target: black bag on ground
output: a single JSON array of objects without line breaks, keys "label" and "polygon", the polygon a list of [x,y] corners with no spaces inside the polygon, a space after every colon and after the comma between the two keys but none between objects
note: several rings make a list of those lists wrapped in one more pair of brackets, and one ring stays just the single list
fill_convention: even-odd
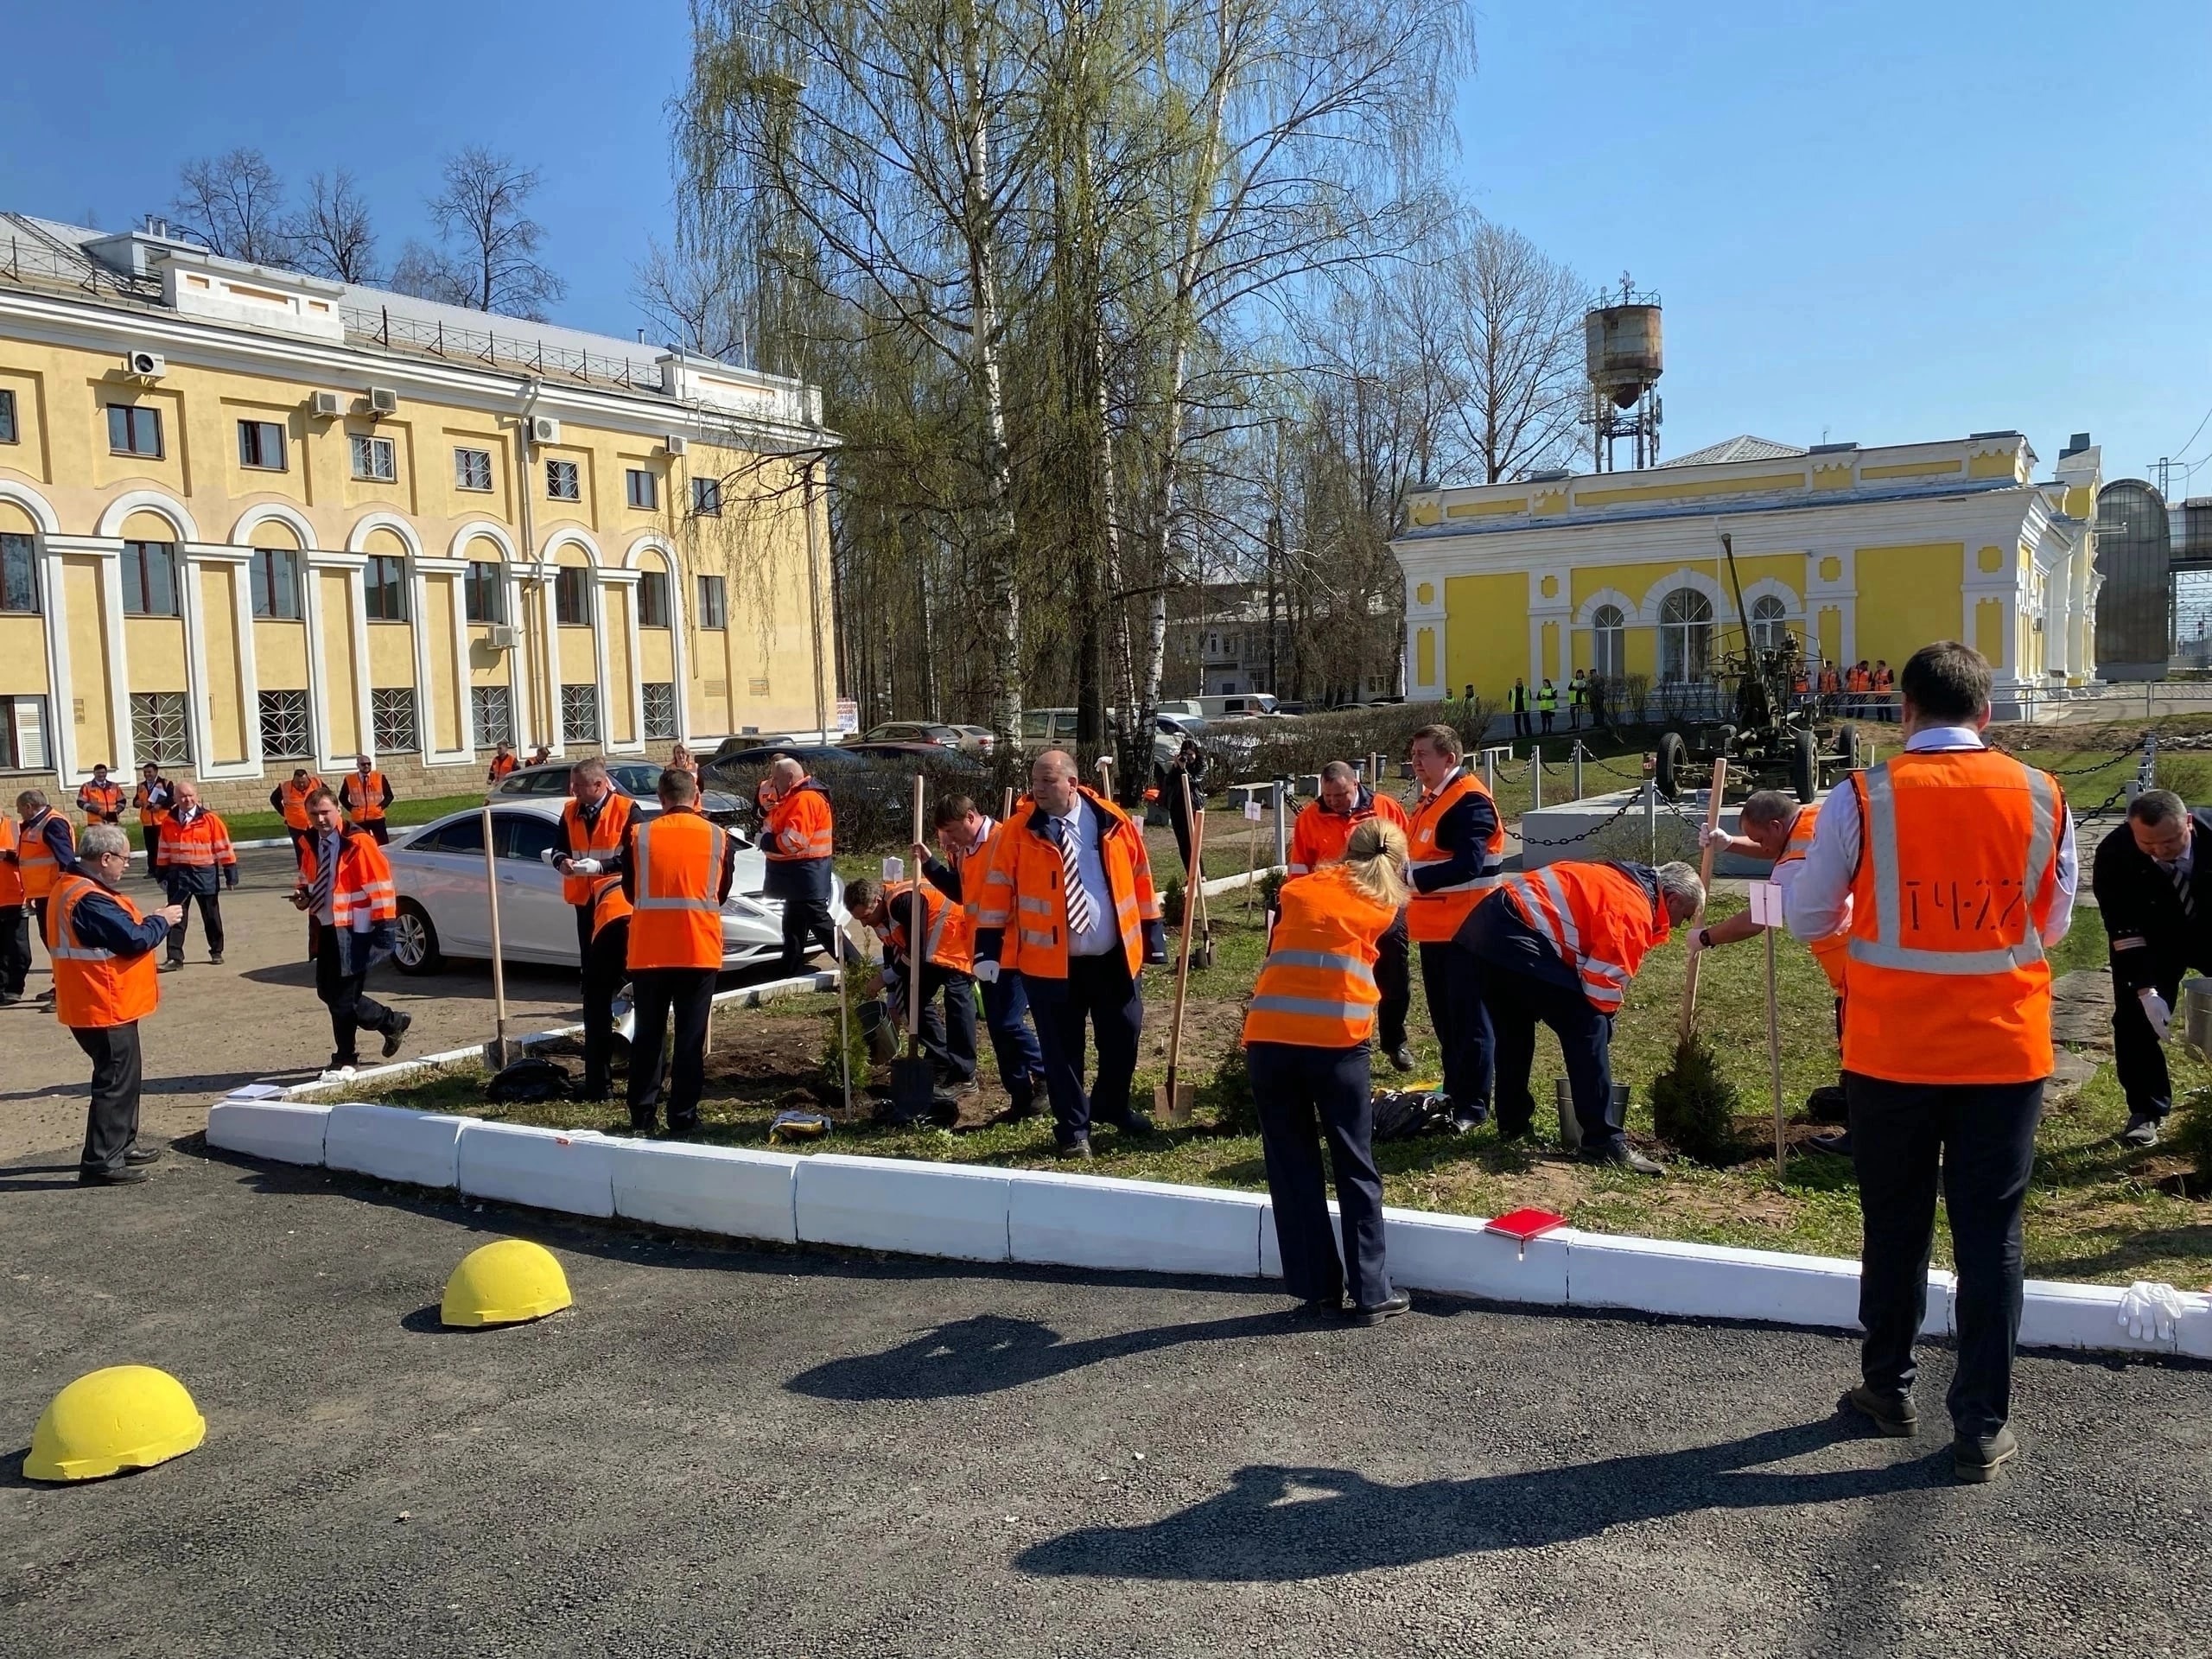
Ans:
[{"label": "black bag on ground", "polygon": [[543,1057],[531,1056],[512,1062],[490,1078],[484,1086],[486,1099],[496,1103],[511,1104],[538,1103],[571,1098],[574,1080],[569,1070]]},{"label": "black bag on ground", "polygon": [[1373,1141],[1379,1142],[1409,1140],[1448,1129],[1450,1116],[1432,1094],[1417,1090],[1385,1090],[1375,1091],[1371,1104]]}]

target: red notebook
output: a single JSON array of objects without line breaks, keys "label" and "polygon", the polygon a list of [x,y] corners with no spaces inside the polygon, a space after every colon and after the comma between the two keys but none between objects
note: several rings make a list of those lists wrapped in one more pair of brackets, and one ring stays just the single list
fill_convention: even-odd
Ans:
[{"label": "red notebook", "polygon": [[1538,1208],[1525,1207],[1491,1220],[1484,1230],[1512,1237],[1524,1243],[1567,1224],[1564,1216]]}]

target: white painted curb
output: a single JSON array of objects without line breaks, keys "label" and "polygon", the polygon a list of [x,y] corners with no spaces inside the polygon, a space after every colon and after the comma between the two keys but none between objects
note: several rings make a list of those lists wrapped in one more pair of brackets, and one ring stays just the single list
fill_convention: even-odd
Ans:
[{"label": "white painted curb", "polygon": [[458,1138],[455,1183],[463,1194],[526,1205],[607,1219],[614,1214],[613,1168],[623,1143],[592,1131],[564,1131],[537,1127],[469,1120]]},{"label": "white painted curb", "polygon": [[1011,1260],[1030,1263],[1252,1278],[1260,1273],[1262,1231],[1273,1237],[1268,1200],[1257,1194],[1068,1173],[1024,1171],[1010,1182],[1008,1236]]},{"label": "white painted curb", "polygon": [[658,1225],[793,1244],[798,1242],[795,1210],[796,1155],[777,1152],[632,1141],[618,1141],[613,1172],[614,1213],[626,1218]]},{"label": "white painted curb", "polygon": [[210,1107],[207,1136],[210,1143],[253,1156],[300,1165],[321,1166],[326,1160],[325,1138],[329,1108],[263,1099],[225,1099]]},{"label": "white painted curb", "polygon": [[820,1154],[800,1158],[793,1178],[797,1240],[981,1262],[1008,1261],[1009,1172],[992,1168]]},{"label": "white painted curb", "polygon": [[[471,1120],[456,1116],[423,1113],[384,1105],[350,1103],[330,1106],[326,1132],[325,1161],[329,1167],[368,1174],[379,1179],[433,1187],[453,1187],[457,1184],[457,1150],[460,1135]],[[211,1121],[209,1143],[222,1146]]]}]

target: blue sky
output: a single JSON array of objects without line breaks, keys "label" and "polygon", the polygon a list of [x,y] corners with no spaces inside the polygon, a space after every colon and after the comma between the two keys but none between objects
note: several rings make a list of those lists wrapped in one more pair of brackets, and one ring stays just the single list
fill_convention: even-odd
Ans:
[{"label": "blue sky", "polygon": [[[1598,283],[1628,270],[1667,302],[1666,451],[1674,454],[1745,430],[1792,442],[1904,442],[2018,426],[2048,464],[2075,429],[2104,444],[2107,475],[2136,474],[2159,454],[2199,459],[2195,493],[2212,493],[2212,213],[2204,126],[2212,102],[2212,8],[2197,0],[1974,6],[1947,0],[1792,4],[1758,0],[1489,0],[1478,22],[1481,64],[1461,103],[1461,175],[1482,211],[1517,227]],[[318,168],[350,166],[377,207],[388,257],[423,226],[420,204],[445,150],[480,141],[541,166],[550,257],[570,283],[559,320],[620,334],[637,327],[629,266],[670,212],[664,105],[684,73],[686,10],[668,0],[518,4],[198,8],[123,1],[99,6],[16,6],[0,73],[0,206],[119,227],[167,201],[181,158],[257,144],[296,181]]]}]

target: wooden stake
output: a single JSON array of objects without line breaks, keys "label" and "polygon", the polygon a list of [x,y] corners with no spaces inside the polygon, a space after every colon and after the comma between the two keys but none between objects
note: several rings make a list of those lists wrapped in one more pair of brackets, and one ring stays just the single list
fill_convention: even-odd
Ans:
[{"label": "wooden stake", "polygon": [[[920,1053],[919,1021],[922,972],[925,950],[924,930],[920,925],[921,908],[918,896],[923,875],[918,868],[912,871],[909,893],[907,962],[910,1012],[907,1058],[915,1059]],[[913,783],[912,846],[923,844],[926,780],[924,774],[917,773]]]},{"label": "wooden stake", "polygon": [[507,1007],[504,985],[503,938],[498,888],[499,882],[493,810],[487,800],[480,813],[484,847],[495,1009],[495,1036],[492,1048],[492,1062],[494,1071],[503,1069],[510,1061],[511,1055],[507,1036]]},{"label": "wooden stake", "polygon": [[[1193,925],[1197,911],[1188,889],[1188,871],[1201,865],[1204,824],[1202,817],[1192,817],[1192,852],[1186,868],[1186,887],[1180,930],[1179,950],[1166,1084],[1155,1100],[1164,1121],[1173,1126],[1188,1122],[1195,1090],[1186,1092],[1179,1084],[1179,1052],[1183,1032]],[[1190,805],[1187,776],[1181,779],[1186,815]]]},{"label": "wooden stake", "polygon": [[1765,930],[1765,1001],[1769,1057],[1774,1122],[1776,1172],[1778,1182],[1785,1177],[1786,1146],[1777,1004],[1775,927],[1770,925]]},{"label": "wooden stake", "polygon": [[[1702,952],[1690,956],[1687,966],[1679,1041],[1687,1046],[1693,1033],[1699,970]],[[1707,832],[1718,828],[1728,766],[1726,756],[1715,759],[1706,821]],[[1701,885],[1709,890],[1716,852],[1708,836],[1700,858]],[[1694,929],[1702,923],[1703,906],[1688,925]]]}]

